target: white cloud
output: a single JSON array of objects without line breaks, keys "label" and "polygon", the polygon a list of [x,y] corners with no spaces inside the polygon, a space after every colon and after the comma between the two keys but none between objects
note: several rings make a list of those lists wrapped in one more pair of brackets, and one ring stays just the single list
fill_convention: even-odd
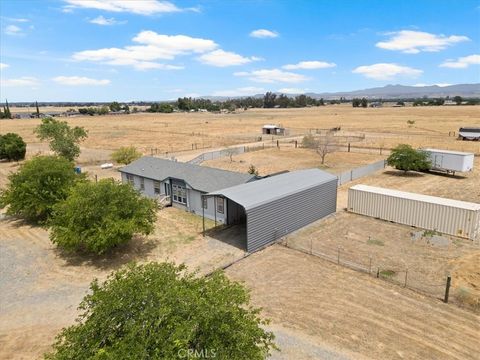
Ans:
[{"label": "white cloud", "polygon": [[282,89],[278,89],[277,92],[285,94],[303,94],[307,92],[307,89],[295,88],[280,88]]},{"label": "white cloud", "polygon": [[1,82],[1,86],[8,87],[23,87],[28,86],[32,87],[38,85],[39,83],[38,79],[34,77],[28,77],[24,76],[26,77],[22,77],[14,79],[2,79]]},{"label": "white cloud", "polygon": [[444,83],[430,84],[422,83],[418,83],[411,86],[418,87],[432,86],[445,87],[453,85],[449,83]]},{"label": "white cloud", "polygon": [[258,29],[253,31],[248,34],[252,37],[259,38],[275,38],[279,36],[279,34],[275,31],[273,31],[265,29]]},{"label": "white cloud", "polygon": [[171,13],[183,11],[183,9],[179,8],[174,4],[168,1],[150,0],[71,0],[64,0],[68,5],[64,6],[63,11],[66,12],[71,12],[76,8],[81,8],[94,9],[115,12],[125,12],[143,15],[151,15],[163,13]]},{"label": "white cloud", "polygon": [[73,86],[102,86],[109,85],[111,81],[107,79],[95,79],[86,77],[74,76],[59,76],[52,79],[55,82],[62,85]]},{"label": "white cloud", "polygon": [[7,17],[4,19],[8,19],[6,20],[13,22],[25,23],[30,21],[29,19],[23,18],[11,18]]},{"label": "white cloud", "polygon": [[108,26],[121,24],[125,24],[127,22],[125,21],[117,21],[116,19],[112,18],[106,18],[101,15],[89,21],[90,23],[104,26]]},{"label": "white cloud", "polygon": [[235,76],[248,77],[250,80],[263,83],[273,83],[277,82],[292,83],[296,83],[303,82],[309,80],[309,78],[303,75],[290,72],[286,72],[279,69],[264,69],[260,70],[256,70],[249,72],[238,72],[234,73]]},{"label": "white cloud", "polygon": [[456,35],[446,36],[442,34],[433,34],[425,32],[408,30],[404,30],[387,34],[392,36],[386,41],[376,43],[377,47],[388,50],[399,51],[406,53],[415,54],[422,51],[427,52],[436,52],[444,49],[457,43],[470,40],[468,37]]},{"label": "white cloud", "polygon": [[9,67],[11,66],[5,63],[0,63],[0,69],[5,69]]},{"label": "white cloud", "polygon": [[471,65],[479,65],[480,63],[480,54],[473,54],[475,55],[464,56],[466,57],[461,57],[455,60],[448,60],[441,64],[440,67],[457,68],[466,68],[470,66]]},{"label": "white cloud", "polygon": [[256,57],[245,57],[240,55],[233,52],[228,52],[221,49],[218,49],[200,56],[199,59],[202,63],[218,67],[224,67],[241,65],[260,60],[260,58]]},{"label": "white cloud", "polygon": [[5,34],[10,35],[21,35],[23,34],[22,30],[19,26],[13,25],[9,25],[5,27]]},{"label": "white cloud", "polygon": [[377,80],[390,80],[398,76],[402,76],[415,77],[421,75],[424,71],[417,69],[392,63],[379,63],[371,65],[361,66],[356,68],[351,72],[361,74],[368,78],[371,78]]},{"label": "white cloud", "polygon": [[264,88],[256,87],[243,87],[239,88],[228,90],[215,91],[212,95],[215,96],[224,96],[228,97],[245,96],[250,96],[255,95],[261,93],[262,93],[266,90]]},{"label": "white cloud", "polygon": [[214,50],[218,45],[212,40],[191,37],[183,35],[162,35],[152,31],[142,31],[133,38],[133,41],[140,45],[132,45],[121,48],[107,48],[81,51],[73,54],[73,59],[79,61],[88,61],[99,62],[111,65],[128,65],[140,70],[153,69],[175,70],[184,68],[182,66],[170,65],[153,62],[157,60],[173,60],[176,56],[197,53],[203,53]]},{"label": "white cloud", "polygon": [[314,69],[318,69],[335,67],[336,65],[335,63],[331,63],[322,61],[302,61],[296,64],[290,64],[282,66],[283,69],[291,70],[302,69],[309,70]]}]

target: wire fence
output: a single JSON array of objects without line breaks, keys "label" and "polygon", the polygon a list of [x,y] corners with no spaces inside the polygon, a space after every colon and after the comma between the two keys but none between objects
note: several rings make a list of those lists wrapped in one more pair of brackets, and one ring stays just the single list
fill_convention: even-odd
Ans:
[{"label": "wire fence", "polygon": [[436,273],[433,277],[423,269],[403,267],[399,264],[384,258],[379,258],[372,256],[367,256],[361,259],[361,255],[349,253],[340,246],[331,246],[323,244],[319,241],[301,244],[290,239],[287,236],[279,242],[282,246],[313,256],[317,257],[347,268],[364,273],[382,280],[446,302],[450,302],[475,311],[480,312],[480,294],[474,289],[467,286],[464,286],[451,291],[451,286],[455,283],[455,279],[447,272],[443,274]]}]

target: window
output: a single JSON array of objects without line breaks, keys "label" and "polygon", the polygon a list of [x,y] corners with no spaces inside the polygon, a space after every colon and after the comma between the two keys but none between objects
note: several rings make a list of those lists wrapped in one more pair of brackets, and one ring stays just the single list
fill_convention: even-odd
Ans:
[{"label": "window", "polygon": [[140,177],[140,188],[141,190],[145,190],[144,178],[142,177]]},{"label": "window", "polygon": [[132,185],[134,185],[134,176],[132,174],[128,174],[126,175],[127,177],[127,182],[131,184]]},{"label": "window", "polygon": [[161,183],[158,181],[153,181],[154,190],[154,194],[159,195],[160,193]]},{"label": "window", "polygon": [[225,213],[224,212],[224,199],[222,198],[218,198],[217,201],[217,212],[221,214]]},{"label": "window", "polygon": [[173,197],[173,201],[178,203],[185,204],[186,206],[187,203],[186,188],[183,186],[175,184],[173,184],[172,187]]},{"label": "window", "polygon": [[203,209],[207,209],[208,207],[208,198],[204,196],[202,198],[202,205]]}]

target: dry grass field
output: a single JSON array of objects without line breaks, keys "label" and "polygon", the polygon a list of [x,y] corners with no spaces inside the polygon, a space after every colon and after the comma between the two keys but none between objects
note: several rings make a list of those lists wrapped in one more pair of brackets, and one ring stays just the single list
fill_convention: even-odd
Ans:
[{"label": "dry grass field", "polygon": [[[83,126],[89,130],[89,137],[83,144],[84,149],[97,149],[103,151],[114,150],[121,146],[135,145],[148,155],[153,147],[161,154],[165,152],[175,152],[192,149],[192,145],[199,147],[217,147],[254,142],[261,134],[261,126],[267,123],[281,124],[289,129],[290,135],[302,135],[312,130],[330,128],[340,126],[343,130],[337,135],[348,134],[365,134],[365,140],[355,145],[368,146],[391,147],[399,143],[407,142],[415,146],[428,146],[469,151],[480,153],[480,142],[458,142],[454,136],[448,136],[449,132],[457,131],[460,126],[480,124],[480,106],[446,107],[365,108],[365,109],[353,108],[347,104],[314,108],[294,109],[251,109],[233,114],[189,113],[112,115],[62,118],[75,126]],[[39,119],[23,119],[21,120],[3,120],[0,124],[1,132],[17,132],[30,144],[39,143],[32,131],[39,123]],[[407,124],[408,119],[416,123],[411,127]],[[267,136],[263,141],[270,141],[272,136]]]},{"label": "dry grass field", "polygon": [[[316,358],[371,359],[476,359],[480,349],[478,338],[480,330],[480,317],[472,313],[375,278],[290,249],[275,245],[251,256],[227,269],[227,274],[233,279],[243,281],[251,289],[253,304],[263,307],[264,314],[272,319],[272,325],[292,330],[297,339],[291,339],[283,348],[285,354],[281,359],[312,359]],[[345,356],[330,357],[321,354],[319,347],[334,349]],[[303,345],[306,343],[317,345],[313,349]],[[312,349],[306,354],[305,349]]]}]

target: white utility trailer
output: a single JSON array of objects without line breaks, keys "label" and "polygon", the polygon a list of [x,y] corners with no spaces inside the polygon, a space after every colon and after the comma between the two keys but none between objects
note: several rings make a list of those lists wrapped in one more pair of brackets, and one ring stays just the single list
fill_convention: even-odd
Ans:
[{"label": "white utility trailer", "polygon": [[474,154],[470,153],[454,151],[435,149],[426,148],[421,150],[427,153],[431,162],[432,166],[432,170],[446,171],[447,173],[464,172],[468,172],[473,170],[474,162]]}]

